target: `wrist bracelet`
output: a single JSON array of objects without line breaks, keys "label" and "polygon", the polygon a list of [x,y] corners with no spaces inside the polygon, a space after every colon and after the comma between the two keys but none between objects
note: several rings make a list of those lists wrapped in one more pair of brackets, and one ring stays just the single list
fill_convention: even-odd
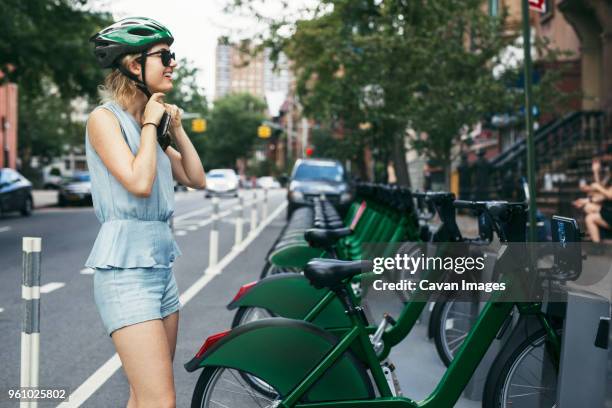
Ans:
[{"label": "wrist bracelet", "polygon": [[147,122],[143,124],[142,127],[143,129],[144,127],[144,126],[148,125],[152,125],[156,127],[157,128],[158,126],[159,125],[153,122]]}]

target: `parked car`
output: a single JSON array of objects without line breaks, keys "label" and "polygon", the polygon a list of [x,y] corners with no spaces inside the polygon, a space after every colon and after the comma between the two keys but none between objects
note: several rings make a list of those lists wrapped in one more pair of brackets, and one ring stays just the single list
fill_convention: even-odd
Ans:
[{"label": "parked car", "polygon": [[281,188],[281,187],[280,183],[270,176],[262,176],[264,177],[259,177],[257,180],[257,186],[260,188],[270,189]]},{"label": "parked car", "polygon": [[48,167],[43,170],[43,189],[59,189],[64,180],[64,178],[61,173],[61,170],[57,167]]},{"label": "parked car", "polygon": [[32,212],[33,208],[32,187],[32,183],[17,171],[10,168],[2,168],[0,171],[0,214],[15,211],[20,211],[22,215],[29,216]]},{"label": "parked car", "polygon": [[58,202],[59,206],[65,206],[70,203],[77,204],[92,204],[91,187],[91,180],[88,172],[78,172],[73,175],[73,177],[61,185],[58,194]]},{"label": "parked car", "polygon": [[206,178],[206,186],[205,195],[207,199],[213,195],[219,196],[224,195],[231,195],[238,198],[238,191],[239,179],[236,173],[233,169],[213,169],[208,172]]},{"label": "parked car", "polygon": [[185,186],[176,181],[174,181],[174,191],[177,192],[184,192],[188,191],[188,187]]},{"label": "parked car", "polygon": [[290,179],[288,191],[288,205],[287,216],[290,217],[293,211],[297,208],[301,206],[309,205],[313,198],[319,196],[324,195],[331,202],[342,212],[347,208],[354,196],[353,187],[349,182],[344,168],[340,162],[335,160],[317,159],[298,159],[295,164]]}]

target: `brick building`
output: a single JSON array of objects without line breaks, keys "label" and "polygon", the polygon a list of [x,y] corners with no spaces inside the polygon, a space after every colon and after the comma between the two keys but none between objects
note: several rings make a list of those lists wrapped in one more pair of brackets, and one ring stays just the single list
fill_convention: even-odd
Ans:
[{"label": "brick building", "polygon": [[17,135],[18,113],[18,107],[17,103],[18,89],[17,84],[9,83],[0,86],[0,168],[4,167],[17,168]]}]

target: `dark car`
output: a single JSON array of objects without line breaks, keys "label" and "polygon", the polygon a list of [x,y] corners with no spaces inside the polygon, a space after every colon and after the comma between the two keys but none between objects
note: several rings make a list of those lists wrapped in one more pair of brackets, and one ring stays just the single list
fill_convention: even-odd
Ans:
[{"label": "dark car", "polygon": [[29,216],[32,212],[33,207],[32,188],[32,183],[18,172],[10,168],[2,168],[0,171],[0,214],[15,211],[20,211],[22,215]]},{"label": "dark car", "polygon": [[92,200],[91,191],[91,180],[88,172],[81,172],[73,174],[73,177],[61,185],[58,194],[58,203],[60,206],[64,206],[70,203],[81,204],[91,204]]},{"label": "dark car", "polygon": [[326,199],[331,202],[342,212],[347,208],[353,198],[353,192],[351,184],[349,184],[347,176],[343,166],[339,161],[322,159],[297,159],[291,175],[288,191],[288,217],[290,217],[293,211],[298,207],[308,205],[314,197],[325,195]]}]

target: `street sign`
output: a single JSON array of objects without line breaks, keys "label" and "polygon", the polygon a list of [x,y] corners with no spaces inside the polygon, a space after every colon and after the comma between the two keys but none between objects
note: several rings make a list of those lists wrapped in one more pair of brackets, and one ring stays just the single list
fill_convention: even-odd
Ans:
[{"label": "street sign", "polygon": [[265,139],[270,137],[271,135],[271,129],[269,126],[265,125],[262,125],[258,127],[257,133],[259,138],[261,138]]},{"label": "street sign", "polygon": [[546,11],[546,0],[529,0],[529,7],[530,9],[541,13],[545,13]]},{"label": "street sign", "polygon": [[207,123],[205,119],[199,118],[192,120],[192,131],[196,133],[201,133],[205,132],[207,127]]}]

